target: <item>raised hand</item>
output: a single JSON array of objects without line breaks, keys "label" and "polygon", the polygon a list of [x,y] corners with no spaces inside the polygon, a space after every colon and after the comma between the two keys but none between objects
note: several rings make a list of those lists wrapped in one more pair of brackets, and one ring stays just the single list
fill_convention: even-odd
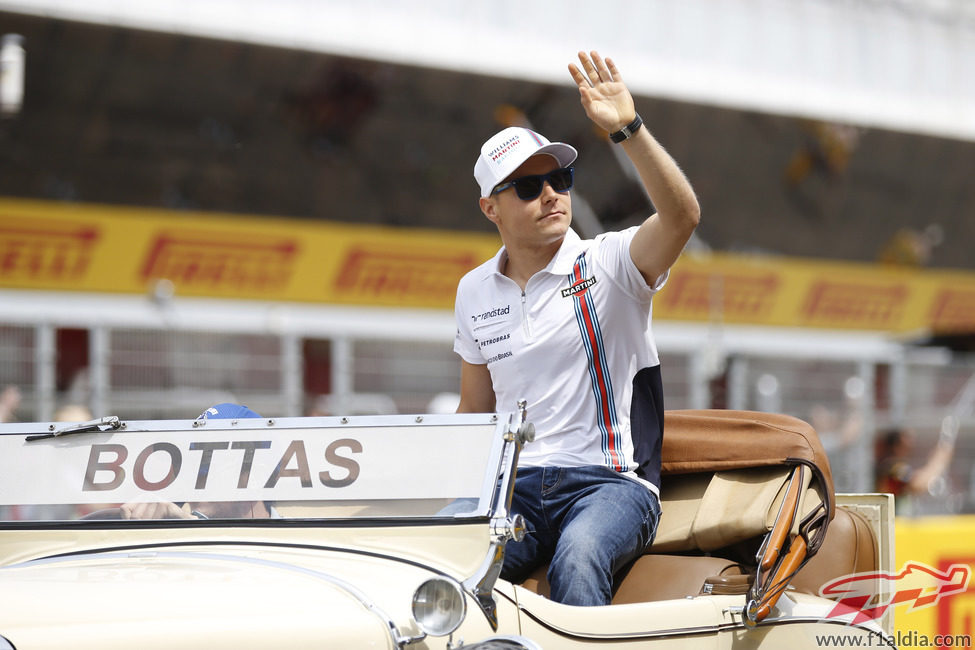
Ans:
[{"label": "raised hand", "polygon": [[609,132],[615,132],[630,123],[636,115],[633,99],[613,61],[609,58],[602,59],[596,50],[588,54],[580,51],[578,55],[582,70],[574,64],[569,64],[568,68],[572,78],[579,88],[581,103],[588,117],[599,127]]}]

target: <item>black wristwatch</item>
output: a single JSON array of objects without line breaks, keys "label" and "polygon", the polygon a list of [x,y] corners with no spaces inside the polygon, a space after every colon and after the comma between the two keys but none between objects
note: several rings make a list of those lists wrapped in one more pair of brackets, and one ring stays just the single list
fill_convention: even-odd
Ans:
[{"label": "black wristwatch", "polygon": [[631,122],[618,131],[609,134],[611,141],[615,143],[620,143],[628,139],[643,125],[643,121],[639,114],[636,114],[632,122]]}]

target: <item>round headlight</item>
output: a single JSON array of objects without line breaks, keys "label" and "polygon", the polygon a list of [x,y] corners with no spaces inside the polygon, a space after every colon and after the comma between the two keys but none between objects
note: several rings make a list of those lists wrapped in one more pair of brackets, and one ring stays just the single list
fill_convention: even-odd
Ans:
[{"label": "round headlight", "polygon": [[413,597],[412,608],[413,616],[419,627],[423,632],[432,636],[444,636],[452,633],[462,622],[466,613],[466,603],[462,589],[456,582],[442,577],[436,577],[428,580],[418,587]]}]

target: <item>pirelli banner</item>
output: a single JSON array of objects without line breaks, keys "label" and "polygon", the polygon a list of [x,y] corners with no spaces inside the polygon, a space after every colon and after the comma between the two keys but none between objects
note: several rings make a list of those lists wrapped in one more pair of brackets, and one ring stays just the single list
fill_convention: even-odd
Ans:
[{"label": "pirelli banner", "polygon": [[188,296],[435,308],[452,308],[457,282],[464,273],[495,253],[500,242],[496,236],[348,225],[319,221],[197,213],[0,199],[0,287],[145,294],[160,278],[174,283],[177,296]]},{"label": "pirelli banner", "polygon": [[[950,574],[951,569],[958,566],[969,567],[964,582],[958,579],[954,585],[938,580],[929,580],[924,584],[925,590],[893,607],[899,643],[894,647],[972,647],[972,640],[975,635],[975,580],[970,579],[971,572],[975,572],[975,549],[971,541],[975,535],[975,515],[936,517],[897,517],[895,528],[896,568],[901,572],[912,564],[921,564],[943,574]],[[918,587],[909,580],[903,580],[912,587]]]},{"label": "pirelli banner", "polygon": [[667,285],[654,301],[654,317],[678,320],[700,320],[706,318],[729,323],[906,332],[924,329],[944,333],[975,331],[975,272],[906,269],[874,264],[837,263],[774,257],[713,254],[703,257],[685,254],[677,264]]},{"label": "pirelli banner", "polygon": [[[383,306],[451,309],[457,282],[464,273],[495,253],[500,242],[495,235],[349,225],[330,222],[0,199],[0,287],[144,294],[161,278],[173,282],[177,295]],[[668,283],[655,300],[655,319],[901,332],[928,329],[940,332],[975,331],[975,272],[900,270],[869,264],[835,263],[787,258],[716,254],[701,256],[685,254],[675,267]]]}]

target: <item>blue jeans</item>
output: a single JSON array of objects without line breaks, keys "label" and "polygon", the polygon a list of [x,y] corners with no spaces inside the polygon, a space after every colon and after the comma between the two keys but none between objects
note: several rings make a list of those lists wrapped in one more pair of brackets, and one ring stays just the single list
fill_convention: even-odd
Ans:
[{"label": "blue jeans", "polygon": [[584,467],[525,467],[518,470],[511,510],[526,517],[528,532],[523,541],[506,543],[502,577],[516,583],[522,582],[537,566],[549,561],[548,579],[553,600],[570,605],[605,605],[611,603],[614,574],[641,554],[654,538],[660,515],[659,499],[644,486],[605,467]]}]

